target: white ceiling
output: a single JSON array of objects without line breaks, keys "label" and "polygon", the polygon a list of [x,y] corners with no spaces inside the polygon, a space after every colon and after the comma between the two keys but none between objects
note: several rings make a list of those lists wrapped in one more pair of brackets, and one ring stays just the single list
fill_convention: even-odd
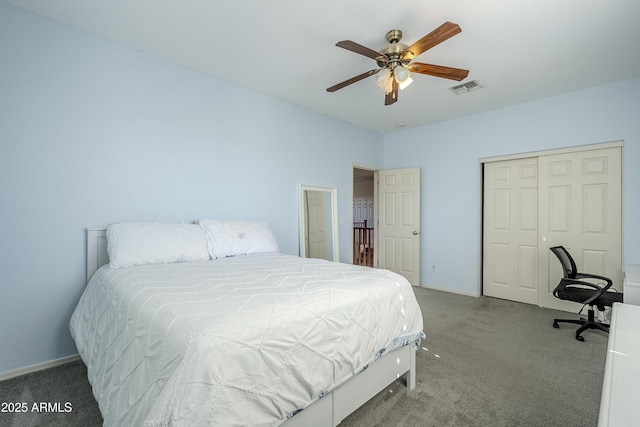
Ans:
[{"label": "white ceiling", "polygon": [[[350,0],[305,1],[301,0],[235,0],[0,0],[63,23],[261,92],[381,133],[398,131],[397,123],[404,121],[406,129],[564,93],[640,75],[640,2],[636,0]],[[399,101],[391,106],[384,106],[384,94],[370,77],[333,93],[326,92],[327,87],[377,67],[374,60],[334,46],[337,41],[348,39],[378,51],[386,43],[385,33],[393,28],[404,32],[402,43],[411,44],[446,21],[457,23],[463,29],[461,33],[418,56],[416,61],[469,69],[469,77],[462,81],[479,80],[485,88],[457,96],[447,89],[461,82],[415,74],[414,83],[399,94]]]}]

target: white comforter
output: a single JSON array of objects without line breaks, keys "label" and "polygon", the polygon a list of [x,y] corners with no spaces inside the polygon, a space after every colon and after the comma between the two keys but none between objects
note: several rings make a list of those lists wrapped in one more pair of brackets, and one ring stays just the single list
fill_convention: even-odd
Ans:
[{"label": "white comforter", "polygon": [[178,425],[278,425],[363,369],[383,353],[423,338],[423,319],[411,287],[403,277],[388,271],[272,253],[266,253],[206,261],[112,269],[103,266],[90,281],[71,319],[71,332],[88,370],[89,379],[107,426]]}]

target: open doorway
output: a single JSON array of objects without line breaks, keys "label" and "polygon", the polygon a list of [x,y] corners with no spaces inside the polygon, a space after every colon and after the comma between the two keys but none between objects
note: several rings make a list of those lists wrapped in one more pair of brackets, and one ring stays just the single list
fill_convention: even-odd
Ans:
[{"label": "open doorway", "polygon": [[374,170],[353,167],[353,232],[352,236],[353,264],[374,267],[374,253],[375,247],[374,236],[375,220],[374,195],[375,191]]}]

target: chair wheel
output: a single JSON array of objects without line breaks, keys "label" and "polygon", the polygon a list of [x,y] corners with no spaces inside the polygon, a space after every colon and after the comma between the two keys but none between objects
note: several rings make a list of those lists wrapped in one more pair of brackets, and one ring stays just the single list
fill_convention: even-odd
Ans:
[{"label": "chair wheel", "polygon": [[554,321],[553,326],[555,328],[559,328],[559,324],[558,323]]},{"label": "chair wheel", "polygon": [[576,335],[576,340],[583,342],[585,341],[584,337],[583,337],[580,335]]}]

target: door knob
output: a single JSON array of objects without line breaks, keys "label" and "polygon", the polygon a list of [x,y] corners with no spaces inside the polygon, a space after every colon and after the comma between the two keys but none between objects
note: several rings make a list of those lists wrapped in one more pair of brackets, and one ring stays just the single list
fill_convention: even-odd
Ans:
[{"label": "door knob", "polygon": [[419,231],[415,230],[414,230],[412,234],[414,235],[418,235],[419,233]]},{"label": "door knob", "polygon": [[541,240],[542,242],[546,242],[547,240],[547,238],[546,237],[542,237]]}]

